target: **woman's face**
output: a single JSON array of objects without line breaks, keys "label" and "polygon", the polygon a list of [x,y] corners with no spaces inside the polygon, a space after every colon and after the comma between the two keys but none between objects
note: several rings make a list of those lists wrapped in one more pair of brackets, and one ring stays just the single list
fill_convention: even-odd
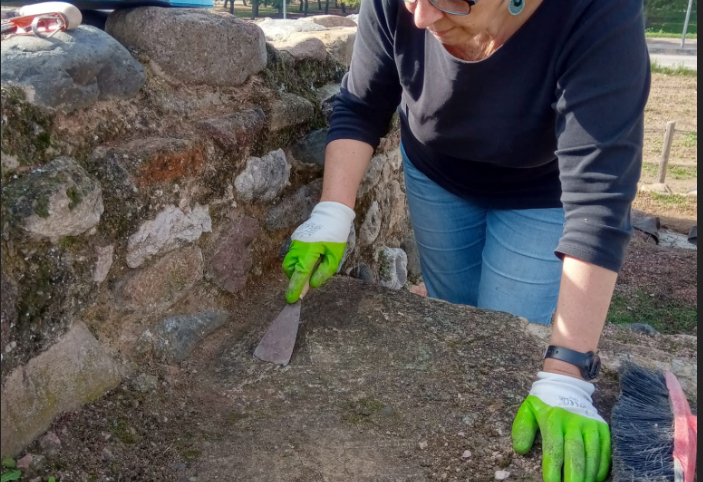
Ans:
[{"label": "woman's face", "polygon": [[478,6],[474,7],[472,13],[468,15],[451,15],[444,12],[431,4],[429,0],[417,0],[416,4],[404,2],[406,7],[414,17],[414,23],[418,28],[427,30],[433,35],[442,43],[448,46],[454,46],[461,45],[471,38],[470,32],[475,31],[475,27],[481,23],[482,12]]}]

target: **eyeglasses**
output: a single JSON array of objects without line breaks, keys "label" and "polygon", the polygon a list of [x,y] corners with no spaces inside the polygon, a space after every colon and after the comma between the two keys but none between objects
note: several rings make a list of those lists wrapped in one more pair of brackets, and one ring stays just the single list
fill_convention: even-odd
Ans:
[{"label": "eyeglasses", "polygon": [[[480,0],[428,0],[432,5],[441,11],[450,15],[465,16],[471,14],[472,8]],[[409,4],[416,4],[418,0],[403,0]]]}]

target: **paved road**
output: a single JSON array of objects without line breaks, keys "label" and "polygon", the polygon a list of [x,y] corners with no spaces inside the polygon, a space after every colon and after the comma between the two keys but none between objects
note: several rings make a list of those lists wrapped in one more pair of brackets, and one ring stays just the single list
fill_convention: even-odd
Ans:
[{"label": "paved road", "polygon": [[656,54],[651,54],[652,61],[663,67],[673,68],[677,68],[682,66],[689,69],[697,70],[697,56],[689,55]]},{"label": "paved road", "polygon": [[664,67],[672,68],[683,67],[697,71],[697,39],[688,39],[685,46],[682,50],[680,44],[680,39],[650,38],[646,40],[653,61]]}]

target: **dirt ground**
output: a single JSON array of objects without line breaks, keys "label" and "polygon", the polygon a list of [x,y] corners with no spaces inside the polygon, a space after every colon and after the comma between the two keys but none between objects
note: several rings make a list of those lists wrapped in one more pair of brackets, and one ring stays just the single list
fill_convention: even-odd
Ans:
[{"label": "dirt ground", "polygon": [[658,74],[653,74],[651,94],[645,115],[645,131],[643,183],[652,183],[655,179],[664,142],[664,135],[668,121],[676,121],[676,132],[672,149],[667,183],[676,194],[687,194],[692,188],[697,186],[697,77]]}]

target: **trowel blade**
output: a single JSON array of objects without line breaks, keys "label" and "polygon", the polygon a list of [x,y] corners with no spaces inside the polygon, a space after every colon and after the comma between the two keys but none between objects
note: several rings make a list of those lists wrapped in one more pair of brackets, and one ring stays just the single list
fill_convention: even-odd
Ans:
[{"label": "trowel blade", "polygon": [[301,301],[296,303],[287,305],[273,322],[259,344],[254,352],[254,356],[260,360],[283,366],[287,366],[291,359],[296,341],[300,318],[301,310]]}]

